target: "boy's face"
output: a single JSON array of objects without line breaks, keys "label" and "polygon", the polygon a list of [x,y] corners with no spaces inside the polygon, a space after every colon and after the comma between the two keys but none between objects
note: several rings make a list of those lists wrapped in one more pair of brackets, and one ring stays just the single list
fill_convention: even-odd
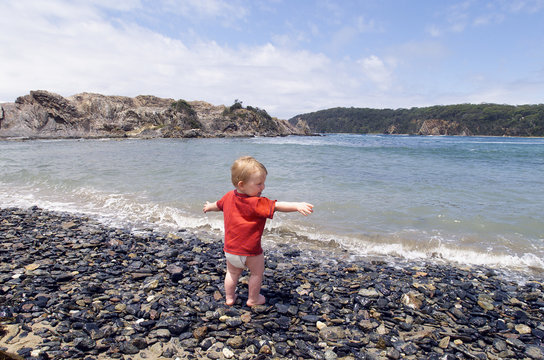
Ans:
[{"label": "boy's face", "polygon": [[247,181],[240,181],[238,185],[238,191],[249,196],[261,196],[262,191],[265,189],[266,174],[261,172],[256,172],[251,175]]}]

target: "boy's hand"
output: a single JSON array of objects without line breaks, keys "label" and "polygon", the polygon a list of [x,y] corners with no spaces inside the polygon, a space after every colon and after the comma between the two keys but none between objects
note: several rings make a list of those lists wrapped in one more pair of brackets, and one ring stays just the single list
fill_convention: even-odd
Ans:
[{"label": "boy's hand", "polygon": [[297,211],[303,215],[306,216],[312,213],[313,213],[313,205],[308,203],[303,202],[297,204]]},{"label": "boy's hand", "polygon": [[207,201],[206,202],[203,208],[203,212],[206,213],[210,211],[219,211],[219,209],[217,206],[217,202],[211,203]]}]

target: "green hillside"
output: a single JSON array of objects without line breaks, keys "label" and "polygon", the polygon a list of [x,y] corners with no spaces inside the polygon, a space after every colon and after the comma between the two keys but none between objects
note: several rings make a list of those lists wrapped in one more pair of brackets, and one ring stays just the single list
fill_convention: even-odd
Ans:
[{"label": "green hillside", "polygon": [[305,114],[298,115],[289,120],[293,125],[302,120],[306,121],[312,131],[318,133],[372,133],[395,134],[411,134],[470,135],[515,136],[544,136],[544,104],[530,105],[468,104],[451,105],[404,109],[339,108],[333,108]]}]

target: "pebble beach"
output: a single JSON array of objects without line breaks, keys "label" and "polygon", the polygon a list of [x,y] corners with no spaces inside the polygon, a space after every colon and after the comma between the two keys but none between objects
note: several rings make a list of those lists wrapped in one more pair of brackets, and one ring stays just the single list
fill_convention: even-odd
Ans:
[{"label": "pebble beach", "polygon": [[0,210],[0,359],[368,359],[544,359],[544,280],[542,274],[507,276],[494,269],[474,266],[468,267],[430,263],[397,264],[375,259],[349,259],[338,256],[323,256],[281,245],[266,250],[266,269],[262,292],[268,300],[265,305],[247,308],[247,277],[241,281],[237,303],[231,307],[224,305],[223,279],[225,266],[221,238],[216,235],[181,230],[175,233],[140,232],[132,233],[124,229],[108,227],[89,217],[47,211],[34,207],[28,209],[10,208]]}]

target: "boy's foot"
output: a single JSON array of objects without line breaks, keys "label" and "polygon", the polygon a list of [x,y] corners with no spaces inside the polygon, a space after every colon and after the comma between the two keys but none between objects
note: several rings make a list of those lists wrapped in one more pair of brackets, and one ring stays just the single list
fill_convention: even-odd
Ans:
[{"label": "boy's foot", "polygon": [[237,297],[237,295],[233,295],[235,296],[231,299],[226,298],[228,299],[226,299],[225,303],[227,306],[231,306],[235,304]]},{"label": "boy's foot", "polygon": [[266,298],[261,294],[259,294],[259,296],[258,300],[254,302],[249,300],[246,303],[246,305],[250,307],[258,305],[262,305],[265,304],[266,300]]}]

